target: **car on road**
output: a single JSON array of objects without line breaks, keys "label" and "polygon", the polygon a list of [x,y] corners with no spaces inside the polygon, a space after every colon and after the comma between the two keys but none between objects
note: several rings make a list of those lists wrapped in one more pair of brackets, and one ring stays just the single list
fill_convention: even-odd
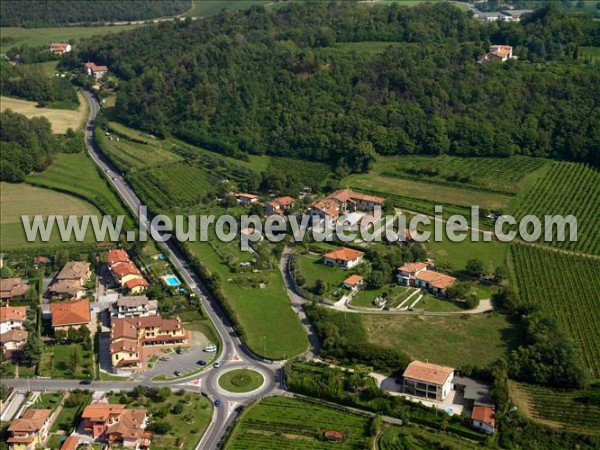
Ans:
[{"label": "car on road", "polygon": [[176,370],[172,373],[176,376],[180,376],[181,374],[182,373],[178,370]]},{"label": "car on road", "polygon": [[105,172],[106,173],[110,173],[110,170],[106,169]]},{"label": "car on road", "polygon": [[197,363],[197,365],[204,366],[206,365],[206,361],[202,360],[198,360]]},{"label": "car on road", "polygon": [[167,356],[163,356],[158,359],[161,361],[169,361],[171,358]]},{"label": "car on road", "polygon": [[78,383],[81,385],[91,385],[92,381],[88,379],[84,379],[86,380],[82,380]]},{"label": "car on road", "polygon": [[218,361],[214,363],[213,366],[214,368],[218,368],[220,367],[222,363],[219,361]]},{"label": "car on road", "polygon": [[217,408],[222,406],[222,405],[221,401],[217,399],[214,403],[215,407],[217,407]]},{"label": "car on road", "polygon": [[112,177],[112,180],[115,181],[118,179],[116,177]]}]

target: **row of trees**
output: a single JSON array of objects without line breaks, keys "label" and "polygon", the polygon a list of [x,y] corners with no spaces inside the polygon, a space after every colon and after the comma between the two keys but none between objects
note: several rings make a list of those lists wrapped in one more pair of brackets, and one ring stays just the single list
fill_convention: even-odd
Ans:
[{"label": "row of trees", "polygon": [[9,26],[39,27],[86,22],[127,21],[150,19],[180,14],[191,8],[189,0],[80,0],[76,1],[54,0],[5,0],[0,3],[0,26]]},{"label": "row of trees", "polygon": [[[208,20],[167,24],[130,31],[127,39],[113,35],[95,38],[62,59],[64,68],[75,67],[88,58],[110,65],[111,71],[123,80],[115,109],[121,120],[161,136],[172,133],[232,156],[239,152],[266,153],[337,163],[341,172],[368,170],[376,154],[408,154],[413,153],[503,156],[521,154],[599,162],[597,126],[600,77],[597,67],[573,59],[578,46],[600,44],[600,26],[586,15],[567,15],[563,10],[547,7],[519,23],[491,24],[476,20],[449,3],[427,4],[413,8],[353,3],[310,2],[291,5],[272,11],[256,7],[242,13],[225,12]],[[526,61],[479,65],[476,61],[492,43],[511,43],[520,58],[544,64],[543,69]],[[401,44],[380,52],[354,52],[344,41],[393,41]]]}]

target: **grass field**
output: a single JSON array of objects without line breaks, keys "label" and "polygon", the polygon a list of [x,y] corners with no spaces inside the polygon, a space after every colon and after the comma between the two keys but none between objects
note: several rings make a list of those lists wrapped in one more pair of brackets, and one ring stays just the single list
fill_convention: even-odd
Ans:
[{"label": "grass field", "polygon": [[[225,449],[229,450],[254,449],[317,449],[321,450],[330,449],[362,449],[371,448],[370,440],[367,434],[370,419],[356,415],[314,404],[301,400],[282,397],[268,397],[249,409],[237,423]],[[334,430],[346,433],[343,442],[336,443],[325,440],[323,435],[326,430]]]},{"label": "grass field", "polygon": [[29,118],[36,117],[45,117],[50,121],[53,133],[64,134],[70,128],[76,130],[81,128],[87,119],[89,106],[82,94],[78,91],[80,105],[78,110],[63,109],[37,108],[37,102],[13,98],[4,96],[0,97],[0,106],[2,111],[9,109],[13,111],[24,115]]},{"label": "grass field", "polygon": [[412,289],[395,285],[391,285],[389,286],[385,286],[379,289],[362,289],[356,292],[351,301],[351,306],[376,308],[376,306],[372,303],[375,298],[380,296],[385,293],[387,294],[387,301],[386,306],[392,308],[400,304],[405,299],[415,291]]},{"label": "grass field", "polygon": [[514,283],[517,287],[522,300],[539,305],[545,312],[558,321],[562,328],[573,337],[582,352],[585,363],[595,378],[600,377],[600,280],[598,276],[600,272],[600,260],[591,258],[558,253],[550,249],[546,250],[523,245],[513,245],[511,249],[512,277]]},{"label": "grass field", "polygon": [[225,373],[219,377],[218,382],[220,387],[230,392],[240,393],[253,391],[261,387],[264,381],[264,377],[260,373],[253,370],[243,369],[235,369]]},{"label": "grass field", "polygon": [[92,394],[88,392],[86,393],[80,393],[76,394],[81,400],[81,402],[74,406],[70,406],[64,405],[60,413],[53,424],[50,431],[55,432],[59,430],[64,430],[67,434],[72,430],[74,430],[79,423],[80,415],[83,410],[92,400]]},{"label": "grass field", "polygon": [[[42,173],[34,174],[27,177],[26,181],[33,185],[62,190],[87,199],[101,210],[102,214],[113,214],[126,215],[125,210],[115,195],[110,189],[107,181],[103,177],[87,153],[78,153],[74,154],[57,154],[55,160],[51,166]],[[125,223],[131,225],[131,219],[126,219]]]},{"label": "grass field", "polygon": [[493,314],[491,315],[480,315],[432,316],[364,315],[363,318],[369,341],[386,347],[402,349],[412,358],[458,367],[466,365],[477,365],[482,366],[506,355],[507,351],[517,346],[520,333],[516,326],[505,315]]},{"label": "grass field", "polygon": [[342,282],[353,273],[351,270],[344,270],[340,268],[328,266],[323,263],[323,259],[321,255],[305,254],[298,255],[298,265],[301,273],[306,280],[305,287],[310,288],[314,287],[317,280],[323,280],[327,285],[327,290],[323,296],[326,296],[334,291],[341,286]]},{"label": "grass field", "polygon": [[479,445],[466,439],[461,439],[451,434],[412,425],[406,425],[401,427],[395,426],[387,427],[384,432],[380,437],[378,443],[378,449],[383,450],[425,449],[440,449],[451,450],[478,449],[483,448]]},{"label": "grass field", "polygon": [[[189,248],[211,272],[218,275],[224,294],[238,318],[246,334],[245,341],[252,351],[271,359],[280,359],[297,355],[304,352],[308,347],[308,341],[305,333],[297,317],[290,306],[288,297],[284,287],[280,272],[276,269],[259,271],[259,273],[247,273],[233,274],[217,252],[206,242],[194,242],[189,244]],[[264,283],[264,288],[259,288],[260,283]]]},{"label": "grass field", "polygon": [[93,36],[118,32],[133,29],[137,25],[125,25],[121,26],[111,26],[67,27],[31,28],[7,27],[1,27],[0,32],[3,38],[10,38],[10,42],[4,43],[0,46],[0,52],[4,53],[11,47],[27,45],[31,47],[47,45],[53,42],[67,42],[71,40],[77,40]]},{"label": "grass field", "polygon": [[551,427],[564,429],[570,431],[600,435],[600,406],[589,402],[587,398],[589,394],[598,396],[598,391],[584,390],[578,390],[564,391],[509,381],[509,391],[512,400],[522,412],[535,421]]},{"label": "grass field", "polygon": [[600,61],[600,47],[582,47],[578,50],[580,50],[580,58],[589,58],[592,62],[596,62]]},{"label": "grass field", "polygon": [[[21,214],[30,216],[39,215],[46,217],[50,214],[59,215],[72,215],[81,216],[85,214],[98,215],[99,211],[90,204],[81,199],[54,191],[32,186],[24,183],[18,184],[11,184],[2,182],[0,186],[0,222],[1,226],[0,237],[0,247],[4,250],[27,247],[29,245],[42,246],[52,246],[65,245],[61,241],[57,231],[53,232],[48,243],[42,242],[40,238],[30,244],[27,240],[21,220]],[[86,234],[86,242],[92,242],[93,236],[91,232]]]},{"label": "grass field", "polygon": [[[577,220],[577,241],[571,242],[557,242],[555,230],[553,235],[554,241],[545,243],[563,249],[600,255],[600,216],[597,208],[600,203],[600,174],[597,169],[580,163],[564,162],[553,162],[548,172],[536,182],[532,188],[528,190],[524,194],[514,215],[518,220],[526,215],[534,215],[541,219],[546,215],[573,215]],[[540,241],[544,239],[543,232]]]},{"label": "grass field", "polygon": [[272,3],[272,2],[265,0],[226,0],[228,1],[220,0],[192,0],[192,9],[185,14],[185,17],[203,17],[218,14],[222,9],[233,10],[246,9],[254,5],[266,5]]},{"label": "grass field", "polygon": [[[87,379],[95,377],[89,371],[91,360],[93,356],[93,352],[83,350],[79,344],[63,344],[52,346],[46,351],[43,354],[38,367],[38,372],[40,376],[47,377],[69,379]],[[75,374],[68,369],[68,362],[71,356],[74,351],[78,351],[80,355],[80,359]]]},{"label": "grass field", "polygon": [[331,167],[324,163],[308,161],[283,157],[271,157],[269,168],[271,170],[294,178],[304,186],[310,187],[316,189],[326,181],[332,174]]}]

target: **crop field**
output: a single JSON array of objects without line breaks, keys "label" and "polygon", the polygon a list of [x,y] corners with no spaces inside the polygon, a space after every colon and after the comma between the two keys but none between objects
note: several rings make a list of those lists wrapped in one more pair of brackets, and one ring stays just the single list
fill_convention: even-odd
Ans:
[{"label": "crop field", "polygon": [[291,306],[278,269],[263,270],[258,273],[232,273],[219,254],[206,242],[193,242],[188,244],[190,249],[212,273],[218,276],[224,293],[245,332],[245,342],[253,352],[264,356],[270,359],[281,359],[285,357],[290,357],[303,353],[308,347],[307,336]]},{"label": "crop field", "polygon": [[271,157],[269,169],[285,175],[288,175],[294,178],[304,186],[310,187],[314,189],[321,185],[332,173],[331,167],[325,163],[301,160],[292,158],[282,157]]},{"label": "crop field", "polygon": [[213,187],[210,177],[205,171],[197,167],[183,163],[175,163],[131,174],[130,178],[134,188],[139,195],[150,204],[154,203],[157,209],[163,211],[179,207],[190,207],[199,204]]},{"label": "crop field", "polygon": [[53,42],[69,42],[72,38],[76,40],[104,34],[115,33],[135,28],[137,25],[123,25],[121,26],[95,26],[79,27],[73,26],[59,27],[37,28],[3,27],[0,30],[3,40],[2,44],[0,47],[0,52],[5,53],[10,47],[27,45],[33,47],[47,45]]},{"label": "crop field", "polygon": [[506,355],[509,350],[516,348],[520,334],[518,329],[507,316],[498,314],[486,315],[464,315],[442,316],[400,315],[369,314],[361,316],[367,332],[369,341],[386,347],[402,349],[412,358],[458,367],[464,365],[477,365],[482,366]]},{"label": "crop field", "polygon": [[591,62],[596,62],[600,61],[600,47],[581,47],[580,50],[580,58],[585,59],[589,58]]},{"label": "crop field", "polygon": [[547,161],[543,159],[523,156],[515,156],[508,158],[474,157],[461,157],[444,155],[435,157],[413,155],[415,156],[385,157],[380,158],[375,165],[374,172],[392,178],[414,179],[447,185],[454,185],[460,187],[470,186],[474,188],[509,194],[515,193],[521,186],[525,178],[545,165]]},{"label": "crop field", "polygon": [[192,0],[192,9],[185,14],[186,17],[203,17],[218,14],[222,9],[233,10],[245,9],[255,5],[266,5],[272,3],[266,0]]},{"label": "crop field", "polygon": [[[225,448],[229,450],[255,449],[259,448],[264,450],[271,449],[360,449],[371,448],[368,432],[370,419],[362,416],[350,414],[339,410],[314,404],[301,400],[282,397],[267,397],[246,412],[236,426],[230,439]],[[329,442],[323,437],[326,430],[342,431],[345,435],[343,442]]]},{"label": "crop field", "polygon": [[0,103],[2,111],[9,109],[13,111],[24,115],[29,118],[36,117],[45,117],[50,121],[53,133],[64,134],[69,128],[76,129],[81,128],[87,118],[88,110],[88,102],[83,98],[82,94],[78,92],[80,105],[78,110],[65,109],[37,108],[37,102],[13,98],[4,96],[0,97]]},{"label": "crop field", "polygon": [[[541,219],[546,215],[573,215],[577,220],[577,241],[571,242],[566,241],[562,242],[556,241],[556,230],[554,230],[553,241],[547,244],[569,250],[600,255],[600,217],[597,208],[600,203],[600,174],[597,169],[580,163],[564,162],[553,162],[551,167],[547,174],[538,180],[532,188],[527,191],[514,214],[517,220],[526,215],[534,215]],[[568,238],[568,227],[566,234]]]},{"label": "crop field", "polygon": [[598,390],[572,390],[566,391],[553,389],[510,381],[509,386],[512,399],[525,414],[534,420],[549,426],[561,428],[571,431],[600,435],[600,405],[591,402],[589,397],[598,396]]},{"label": "crop field", "polygon": [[[58,154],[50,167],[41,173],[33,174],[27,177],[26,181],[33,185],[66,191],[80,197],[87,199],[105,214],[113,214],[126,215],[126,211],[109,187],[108,183],[103,177],[87,153],[76,153],[74,154]],[[125,218],[125,224],[131,225],[131,219]]]},{"label": "crop field", "polygon": [[147,138],[146,143],[136,142],[120,136],[118,141],[116,136],[106,136],[104,132],[96,132],[96,140],[103,151],[120,170],[125,172],[134,169],[140,169],[148,167],[181,160],[179,156],[162,148],[159,142],[152,142]]},{"label": "crop field", "polygon": [[481,449],[481,446],[467,439],[462,439],[450,433],[438,432],[431,430],[427,428],[414,425],[403,425],[402,427],[394,426],[387,427],[379,439],[378,446],[380,450],[426,449],[443,449],[448,450]]},{"label": "crop field", "polygon": [[[69,216],[68,215],[81,216],[85,214],[99,214],[98,210],[88,203],[78,198],[47,189],[32,186],[24,183],[18,184],[11,184],[2,182],[0,186],[0,217],[1,231],[0,235],[1,249],[6,250],[17,248],[23,248],[29,245],[41,246],[55,246],[62,245],[58,232],[53,232],[49,241],[45,244],[39,237],[33,244],[27,241],[21,220],[21,214],[30,216],[39,215],[46,217],[50,214]],[[90,243],[93,239],[92,232],[86,234],[85,241]]]},{"label": "crop field", "polygon": [[550,249],[546,250],[524,245],[513,245],[511,249],[513,278],[522,300],[538,305],[561,325],[566,332],[572,336],[581,350],[586,365],[597,379],[600,375],[600,277],[600,260],[592,258],[559,253]]}]

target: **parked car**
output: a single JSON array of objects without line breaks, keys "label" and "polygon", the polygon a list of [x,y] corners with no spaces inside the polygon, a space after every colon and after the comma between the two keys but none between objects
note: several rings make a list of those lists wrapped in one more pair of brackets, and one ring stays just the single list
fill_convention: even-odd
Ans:
[{"label": "parked car", "polygon": [[91,385],[92,381],[93,380],[87,379],[86,380],[82,380],[78,383],[81,385]]},{"label": "parked car", "polygon": [[218,361],[214,363],[213,366],[214,368],[218,368],[220,367],[222,363],[219,361]]},{"label": "parked car", "polygon": [[217,347],[216,345],[211,343],[206,346],[204,350],[206,352],[215,352],[217,351]]},{"label": "parked car", "polygon": [[217,408],[222,406],[222,405],[221,401],[217,399],[214,403],[215,407],[217,407]]},{"label": "parked car", "polygon": [[197,364],[201,366],[205,366],[206,365],[206,361],[202,360],[198,360],[197,363]]},{"label": "parked car", "polygon": [[158,359],[161,361],[169,361],[170,359],[171,358],[167,356],[163,356]]},{"label": "parked car", "polygon": [[180,376],[181,374],[182,373],[178,370],[176,370],[172,373],[176,376]]}]

